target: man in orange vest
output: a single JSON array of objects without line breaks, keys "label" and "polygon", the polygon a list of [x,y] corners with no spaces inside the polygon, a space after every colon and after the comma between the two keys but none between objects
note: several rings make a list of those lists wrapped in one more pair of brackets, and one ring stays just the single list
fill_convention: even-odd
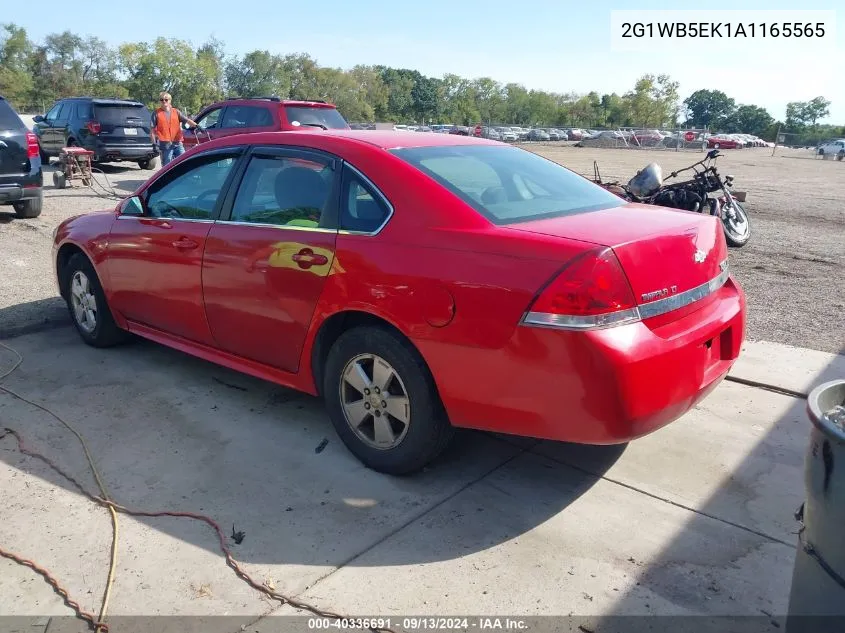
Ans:
[{"label": "man in orange vest", "polygon": [[161,153],[162,165],[165,165],[184,152],[182,124],[186,123],[190,126],[196,128],[198,124],[187,117],[178,110],[172,107],[172,96],[166,92],[161,92],[160,97],[161,106],[154,112],[152,118],[151,135],[154,144],[158,139],[159,148]]}]

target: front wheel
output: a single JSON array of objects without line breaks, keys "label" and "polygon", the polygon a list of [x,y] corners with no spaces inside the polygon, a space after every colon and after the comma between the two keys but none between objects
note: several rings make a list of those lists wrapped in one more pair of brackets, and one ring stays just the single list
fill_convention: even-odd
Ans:
[{"label": "front wheel", "polygon": [[122,342],[128,338],[128,333],[118,327],[114,321],[96,271],[88,258],[82,252],[72,256],[62,272],[62,279],[67,306],[76,329],[85,343],[97,348],[110,347]]},{"label": "front wheel", "polygon": [[730,201],[730,207],[723,206],[722,213],[722,220],[724,232],[728,245],[734,247],[742,247],[747,243],[750,237],[750,223],[747,212],[742,204],[734,199]]},{"label": "front wheel", "polygon": [[348,330],[339,337],[328,354],[323,379],[323,393],[333,425],[344,444],[364,465],[378,472],[395,475],[409,474],[422,468],[440,454],[453,436],[453,429],[447,418],[432,377],[420,355],[406,339],[389,329],[372,326],[363,326]]}]

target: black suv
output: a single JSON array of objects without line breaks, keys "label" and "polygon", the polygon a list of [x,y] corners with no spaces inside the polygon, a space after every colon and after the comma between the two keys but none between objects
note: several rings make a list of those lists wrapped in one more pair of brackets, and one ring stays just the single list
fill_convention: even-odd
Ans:
[{"label": "black suv", "polygon": [[42,160],[46,163],[50,156],[57,156],[63,146],[78,146],[94,152],[93,161],[104,163],[123,161],[137,162],[142,169],[155,169],[157,165],[158,148],[153,144],[150,134],[152,114],[144,104],[130,100],[75,97],[58,100],[45,116],[35,116],[34,131],[38,138]]},{"label": "black suv", "polygon": [[16,215],[21,218],[35,218],[41,214],[43,201],[43,179],[42,166],[37,138],[27,127],[8,102],[0,95],[0,205],[13,205]]}]

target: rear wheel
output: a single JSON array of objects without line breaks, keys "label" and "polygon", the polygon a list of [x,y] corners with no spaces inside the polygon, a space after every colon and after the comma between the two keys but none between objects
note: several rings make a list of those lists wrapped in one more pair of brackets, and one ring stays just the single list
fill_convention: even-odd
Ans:
[{"label": "rear wheel", "polygon": [[837,159],[838,161],[842,161],[845,160],[845,151],[840,151],[837,155]]},{"label": "rear wheel", "polygon": [[726,240],[729,246],[736,247],[742,247],[747,243],[750,237],[750,224],[747,212],[739,201],[732,200],[730,209],[723,209],[722,214],[722,221]]},{"label": "rear wheel", "polygon": [[15,213],[18,218],[25,219],[31,219],[40,216],[43,206],[43,198],[40,197],[32,199],[28,199],[14,204]]},{"label": "rear wheel", "polygon": [[159,165],[159,161],[158,157],[155,157],[151,159],[146,159],[138,161],[139,167],[144,170],[153,170],[157,169]]},{"label": "rear wheel", "polygon": [[324,374],[323,392],[333,425],[344,444],[366,466],[379,472],[396,475],[408,474],[420,469],[439,455],[448,444],[454,432],[437,393],[434,381],[423,360],[409,342],[393,331],[375,326],[364,326],[351,329],[341,335],[329,351]]},{"label": "rear wheel", "polygon": [[76,253],[70,259],[62,272],[62,279],[67,305],[74,324],[83,341],[91,346],[100,348],[113,346],[122,342],[128,338],[128,333],[118,327],[114,321],[106,300],[104,292],[94,268],[89,259],[83,253]]}]

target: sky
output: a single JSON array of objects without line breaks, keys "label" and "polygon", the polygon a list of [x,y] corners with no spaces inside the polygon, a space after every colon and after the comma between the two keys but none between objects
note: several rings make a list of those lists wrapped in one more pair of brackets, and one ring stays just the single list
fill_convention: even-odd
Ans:
[{"label": "sky", "polygon": [[[155,3],[127,3],[117,10],[118,2],[87,1],[84,10],[67,12],[64,0],[40,0],[37,7],[13,0],[4,0],[0,20],[25,27],[31,39],[39,42],[45,35],[69,29],[81,35],[94,35],[113,45],[128,41],[151,41],[160,36],[187,40],[198,46],[212,36],[224,42],[227,54],[242,54],[258,48],[281,54],[306,52],[324,66],[349,68],[357,64],[377,64],[417,70],[435,78],[451,72],[469,78],[490,77],[502,83],[517,82],[528,88],[560,92],[627,92],[643,73],[667,74],[680,83],[681,99],[698,89],[720,89],[739,103],[764,106],[774,118],[783,120],[787,103],[823,96],[832,102],[829,115],[822,122],[845,124],[845,2],[735,1],[713,0],[706,8],[747,10],[792,9],[833,11],[843,26],[831,30],[824,50],[809,41],[765,44],[759,37],[733,46],[714,40],[688,40],[685,47],[664,40],[664,48],[633,51],[616,50],[611,41],[611,12],[680,9],[700,10],[701,2],[658,3],[653,0],[570,2],[562,0],[429,0],[423,1],[329,0],[234,3],[230,0],[205,0],[201,3],[162,4],[164,11],[157,11]],[[769,15],[748,13],[755,22],[768,21]]]}]

